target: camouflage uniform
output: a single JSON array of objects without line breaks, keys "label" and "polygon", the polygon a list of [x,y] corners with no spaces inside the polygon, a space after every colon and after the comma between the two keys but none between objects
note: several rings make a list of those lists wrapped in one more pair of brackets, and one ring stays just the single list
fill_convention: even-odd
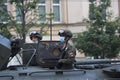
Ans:
[{"label": "camouflage uniform", "polygon": [[[68,43],[64,42],[64,45],[66,45],[66,47],[62,49],[60,49],[62,54],[65,55],[60,59],[59,59],[57,67],[58,68],[68,69],[73,67],[73,63],[75,62],[76,51],[75,47],[72,46]],[[72,33],[70,31],[66,30],[64,30],[64,32],[63,30],[61,34],[59,31],[58,35],[62,36],[60,37],[65,37],[65,41],[70,39],[72,37]],[[66,38],[66,36],[67,36],[67,37]],[[63,47],[64,47],[64,46],[63,45]]]}]

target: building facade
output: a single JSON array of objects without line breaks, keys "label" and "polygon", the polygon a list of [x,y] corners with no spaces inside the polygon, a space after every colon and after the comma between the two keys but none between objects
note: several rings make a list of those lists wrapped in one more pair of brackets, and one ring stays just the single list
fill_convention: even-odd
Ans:
[{"label": "building facade", "polygon": [[[74,33],[76,34],[77,33],[82,32],[86,30],[86,24],[83,23],[84,18],[85,19],[88,19],[89,17],[89,0],[36,0],[37,2],[36,13],[33,11],[32,10],[27,13],[26,18],[26,22],[30,21],[28,20],[32,20],[40,17],[33,16],[36,14],[40,16],[41,15],[45,14],[45,18],[37,19],[36,23],[37,21],[38,23],[42,22],[45,22],[49,24],[50,24],[50,22],[48,18],[50,17],[49,15],[50,13],[54,13],[54,16],[52,20],[53,28],[53,33],[51,33],[55,36],[56,35],[58,30],[61,29],[66,29],[70,30]],[[13,15],[18,23],[22,22],[21,21],[19,10],[16,6],[15,4],[11,4],[10,5],[9,0],[3,0],[3,2],[4,2],[9,13]],[[120,14],[120,0],[111,0],[111,8],[110,6],[109,11],[111,11],[113,15],[113,18],[118,17]],[[38,30],[41,28],[33,27],[29,30]],[[34,0],[32,0],[25,0],[29,2],[32,1]],[[101,0],[95,0],[99,2]],[[49,34],[49,31],[48,32]]]}]

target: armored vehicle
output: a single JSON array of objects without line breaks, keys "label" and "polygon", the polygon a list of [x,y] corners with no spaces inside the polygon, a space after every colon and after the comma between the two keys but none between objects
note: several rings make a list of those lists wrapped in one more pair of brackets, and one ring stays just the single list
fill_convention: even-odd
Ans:
[{"label": "armored vehicle", "polygon": [[[0,36],[0,76],[0,80],[120,80],[120,60],[99,59],[92,60],[88,59],[82,60],[76,59],[73,64],[72,62],[72,66],[71,68],[65,67],[67,68],[57,68],[58,62],[62,57],[60,56],[64,55],[59,51],[59,47],[63,46],[63,44],[58,41],[39,41],[39,43],[24,43],[22,46],[22,50],[21,48],[19,40],[10,41],[10,40],[5,37],[1,35]],[[22,60],[22,64],[18,65],[11,65],[9,66],[7,65],[12,58],[16,56],[16,54],[22,55],[21,56]],[[22,53],[21,54],[18,52],[22,51]]]}]

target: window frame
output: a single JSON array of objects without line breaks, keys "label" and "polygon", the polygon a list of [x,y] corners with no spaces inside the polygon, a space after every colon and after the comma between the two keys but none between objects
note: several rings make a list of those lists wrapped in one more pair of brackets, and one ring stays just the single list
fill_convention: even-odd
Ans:
[{"label": "window frame", "polygon": [[61,23],[61,0],[59,0],[59,3],[53,3],[53,0],[52,1],[52,11],[54,14],[53,9],[53,8],[57,6],[58,8],[59,6],[59,13],[60,17],[59,15],[60,20],[58,21],[54,21],[54,20],[53,18],[53,23],[56,24]]},{"label": "window frame", "polygon": [[[45,7],[45,13],[47,12],[47,4],[46,4],[46,0],[45,0],[45,3],[40,3],[40,2],[37,2],[37,12],[38,12],[38,19],[40,19],[40,17],[39,17],[40,13],[39,13],[39,8],[40,6]],[[38,21],[38,23],[43,23],[43,22],[47,22],[47,20],[46,19],[42,21],[42,20],[41,21]],[[45,14],[45,15],[47,15]],[[46,16],[45,17],[46,17]]]},{"label": "window frame", "polygon": [[[7,1],[3,1],[3,3],[6,7],[6,10],[8,14],[8,9],[9,11],[8,6],[8,1],[6,0]],[[0,23],[6,24],[8,22],[6,21],[2,21],[4,22],[0,21]]]}]

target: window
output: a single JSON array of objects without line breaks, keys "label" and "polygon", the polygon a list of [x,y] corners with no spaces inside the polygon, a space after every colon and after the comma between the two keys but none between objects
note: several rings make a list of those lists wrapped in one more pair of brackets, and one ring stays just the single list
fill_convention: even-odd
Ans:
[{"label": "window", "polygon": [[3,0],[3,3],[7,3],[7,0]]},{"label": "window", "polygon": [[37,3],[45,4],[45,0],[37,0]]},{"label": "window", "polygon": [[101,1],[103,4],[101,4],[102,10],[102,11],[106,17],[107,14],[107,8],[104,4],[106,3],[110,3],[110,0],[101,0]]},{"label": "window", "polygon": [[94,13],[94,9],[93,8],[95,7],[94,4],[89,4],[90,9],[89,10],[89,17],[92,21],[93,20],[97,18],[95,17],[93,11]]},{"label": "window", "polygon": [[22,21],[21,12],[20,7],[19,9],[16,5],[16,20],[17,22],[21,22]]},{"label": "window", "polygon": [[0,22],[5,23],[3,22],[7,22],[8,18],[7,20],[8,16],[7,4],[7,0],[3,0],[2,4],[1,2],[0,5],[0,14],[3,16],[0,16]]},{"label": "window", "polygon": [[60,22],[60,0],[53,0],[53,8],[54,18],[54,22]]},{"label": "window", "polygon": [[7,13],[7,6],[3,6],[1,7],[0,5],[0,14],[3,16],[0,16],[0,22],[6,22],[7,21],[6,17],[7,18],[6,14],[7,15],[6,11]]},{"label": "window", "polygon": [[38,10],[39,20],[42,21],[46,21],[46,0],[39,0],[37,1],[38,3]]},{"label": "window", "polygon": [[60,0],[53,0],[53,3],[58,4],[60,3]]},{"label": "window", "polygon": [[60,21],[60,11],[59,6],[53,6],[54,19],[54,21],[58,21],[56,22]]},{"label": "window", "polygon": [[[95,20],[96,18],[95,14],[94,13],[94,9],[92,8],[99,7],[100,8],[95,10],[98,10],[101,14],[102,12],[102,16],[106,17],[107,13],[106,11],[107,9],[105,5],[105,0],[100,0],[98,3],[100,4],[96,5],[92,3],[89,4],[90,9],[89,10],[89,17],[91,20]],[[100,6],[98,6],[98,5],[99,5]]]},{"label": "window", "polygon": [[39,20],[42,21],[47,21],[46,16],[49,16],[46,14],[53,13],[54,13],[54,16],[53,23],[60,22],[60,16],[61,18],[60,9],[60,0],[37,0],[38,10]]}]

